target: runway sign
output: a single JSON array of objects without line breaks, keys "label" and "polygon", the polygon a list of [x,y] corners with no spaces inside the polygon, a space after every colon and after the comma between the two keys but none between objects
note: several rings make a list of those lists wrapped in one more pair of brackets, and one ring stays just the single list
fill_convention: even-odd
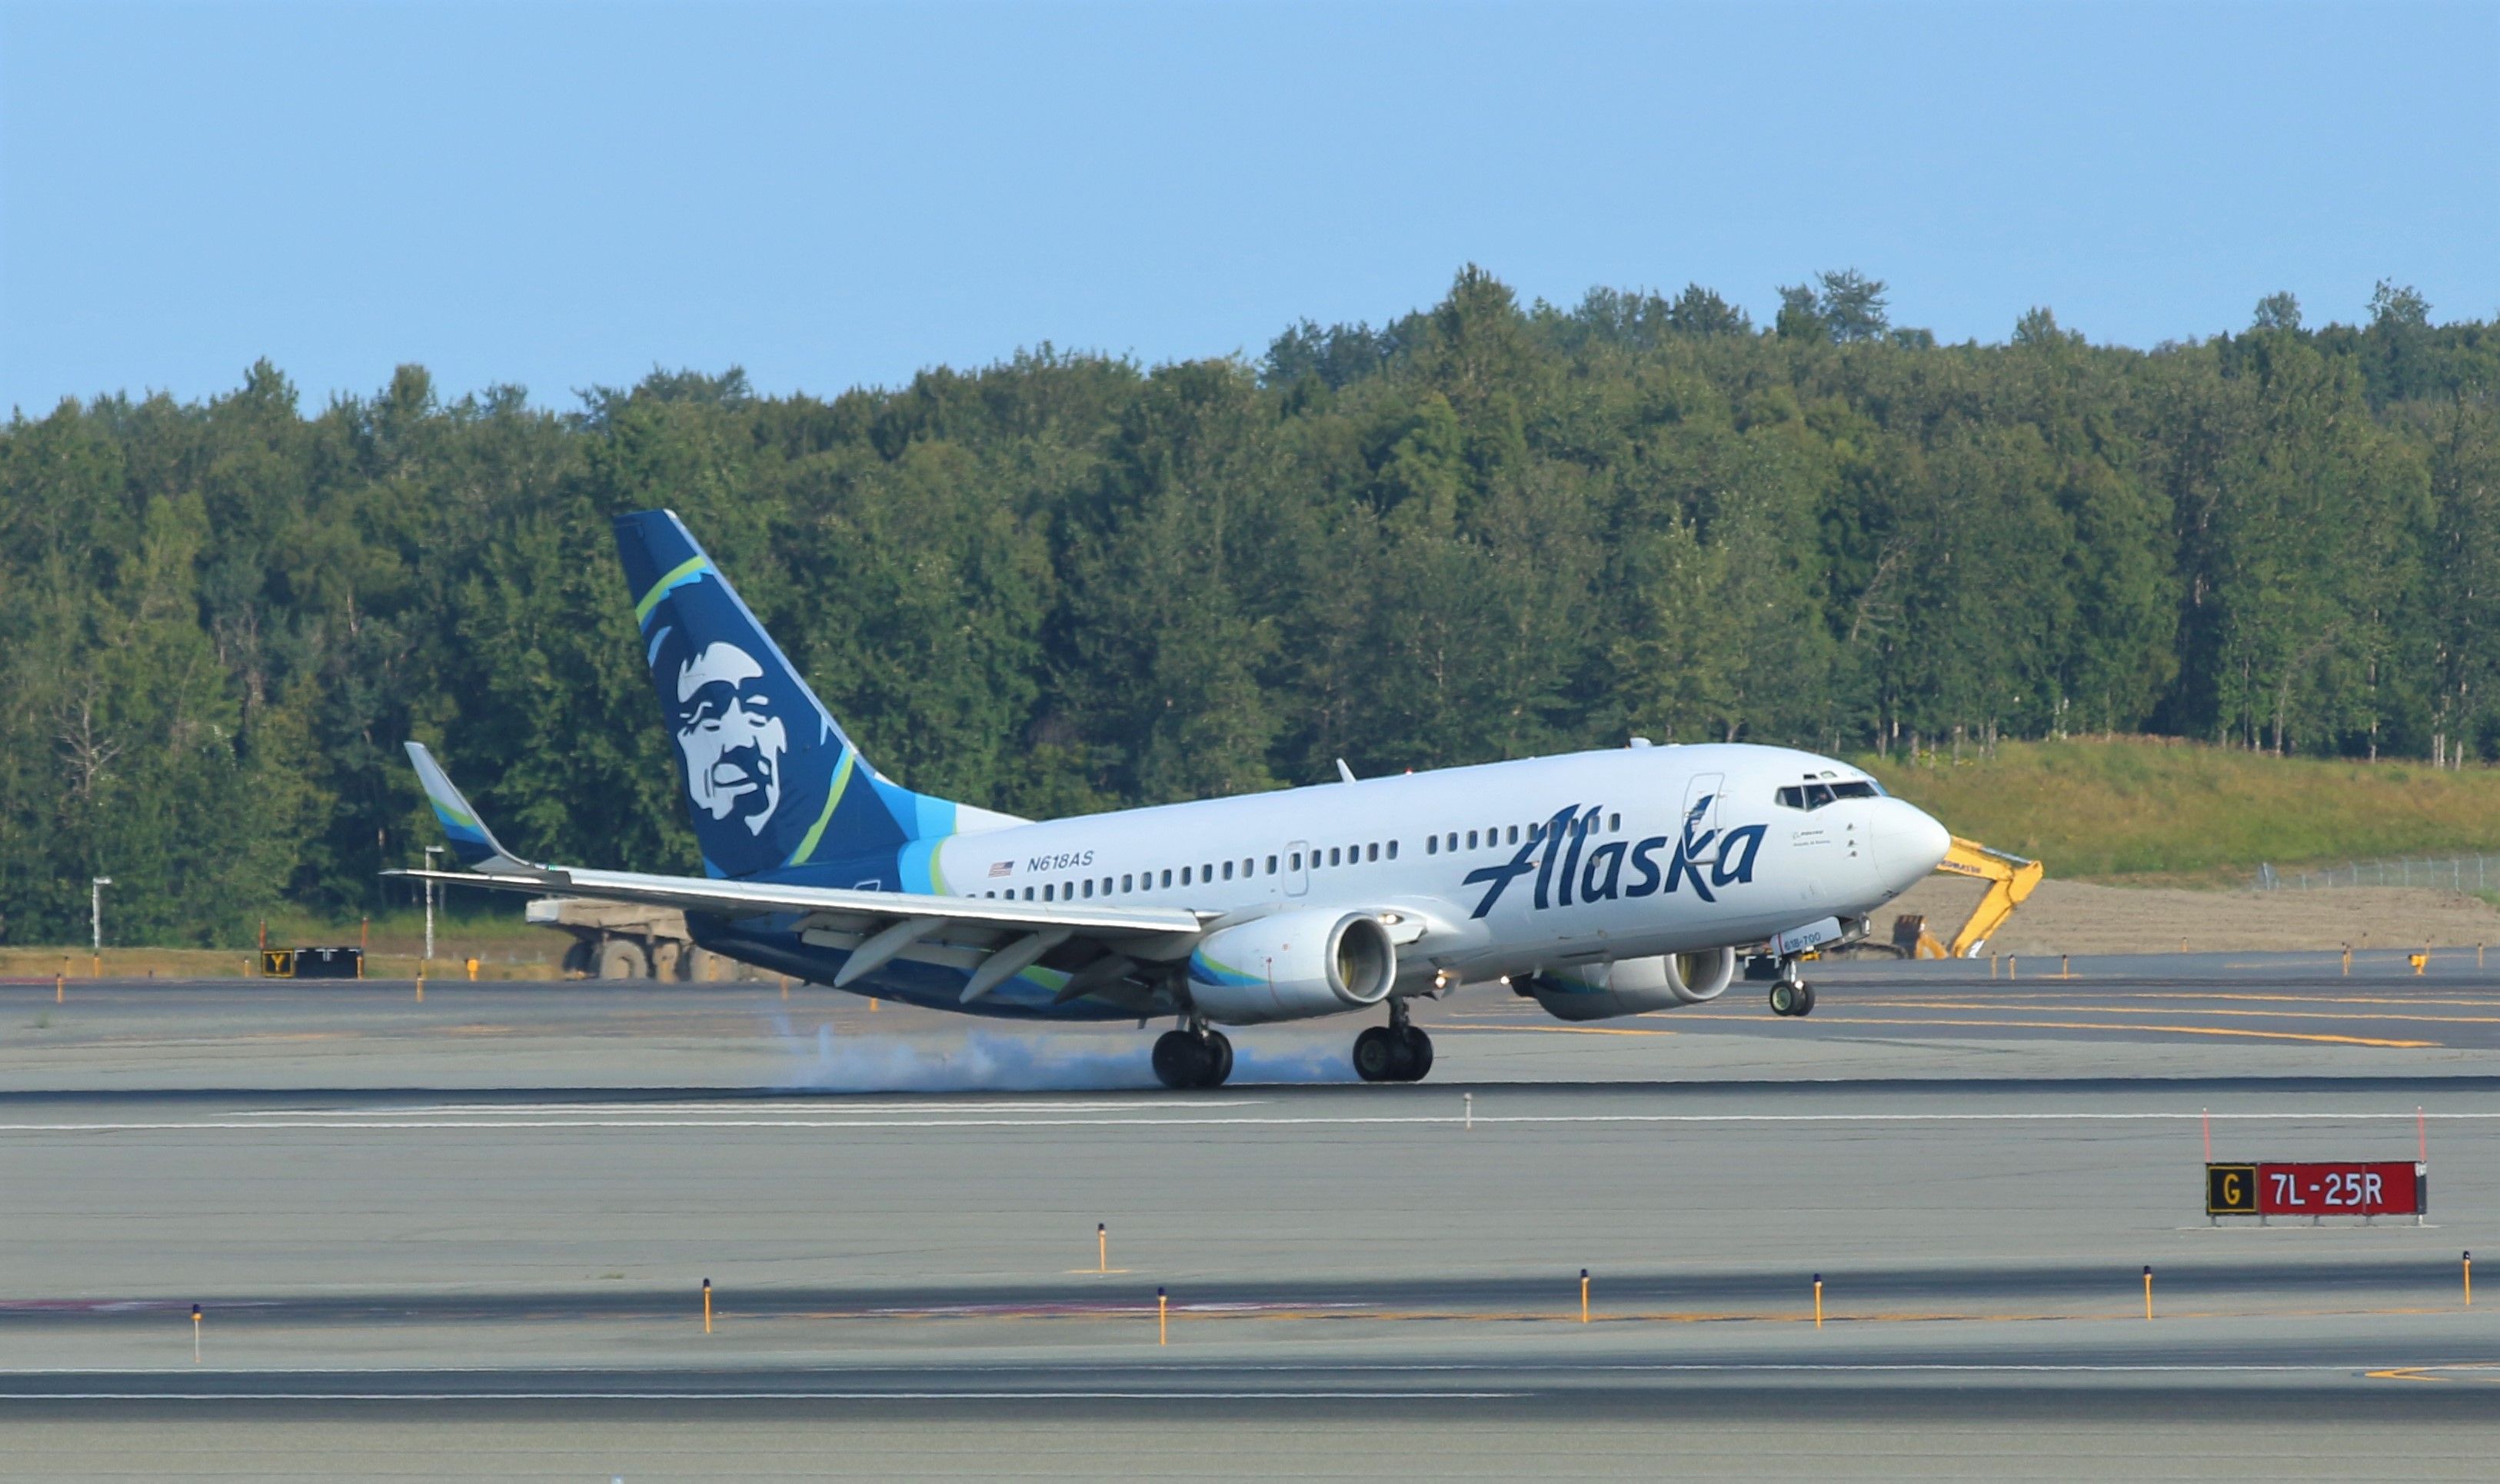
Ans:
[{"label": "runway sign", "polygon": [[295,971],[295,955],[292,949],[263,949],[260,953],[260,973],[263,976],[281,977],[293,977]]},{"label": "runway sign", "polygon": [[355,947],[303,947],[294,951],[293,978],[361,978],[363,952]]},{"label": "runway sign", "polygon": [[2418,1215],[2427,1212],[2427,1168],[2414,1162],[2310,1162],[2298,1163],[2209,1164],[2205,1167],[2208,1215],[2323,1216]]}]

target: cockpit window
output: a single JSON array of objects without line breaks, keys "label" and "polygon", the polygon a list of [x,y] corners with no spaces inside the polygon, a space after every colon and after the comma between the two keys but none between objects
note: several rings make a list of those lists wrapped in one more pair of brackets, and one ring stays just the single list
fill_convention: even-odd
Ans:
[{"label": "cockpit window", "polygon": [[1868,780],[1852,780],[1834,783],[1811,782],[1798,786],[1783,787],[1775,791],[1775,802],[1782,808],[1810,811],[1844,799],[1862,799],[1882,797],[1880,788]]}]

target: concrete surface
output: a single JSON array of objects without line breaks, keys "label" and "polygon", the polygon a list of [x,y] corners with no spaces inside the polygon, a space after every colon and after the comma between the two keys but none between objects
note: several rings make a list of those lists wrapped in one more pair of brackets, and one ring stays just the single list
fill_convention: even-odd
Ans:
[{"label": "concrete surface", "polygon": [[[1407,1088],[1354,1085],[1342,1062],[1354,1021],[1239,1034],[1241,1083],[1205,1096],[1143,1088],[1145,1038],[1128,1027],[1026,1036],[803,987],[534,985],[0,985],[0,1477],[593,1478],[1273,1476],[2248,1477],[2251,1473],[2486,1478],[2500,1419],[2500,1292],[2465,1306],[2459,1251],[2500,1248],[2500,977],[2441,962],[2419,980],[2381,963],[2222,957],[2076,965],[2082,978],[1988,982],[1985,964],[1829,967],[1811,1019],[1770,1018],[1753,986],[1698,1009],[1580,1029],[1483,991],[1427,1009],[1441,1050],[1433,1080]],[[2198,1176],[2209,1128],[2217,1157],[2409,1157],[2428,1138],[2434,1204],[2429,1224],[2208,1225]]]}]

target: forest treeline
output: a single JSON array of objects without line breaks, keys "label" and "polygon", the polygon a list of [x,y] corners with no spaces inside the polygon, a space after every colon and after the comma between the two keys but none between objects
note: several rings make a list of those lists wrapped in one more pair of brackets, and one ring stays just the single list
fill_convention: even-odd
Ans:
[{"label": "forest treeline", "polygon": [[1264,355],[1156,366],[1049,349],[827,400],[756,396],[740,375],[664,374],[551,411],[511,386],[447,400],[419,368],[306,415],[288,379],[265,363],[206,404],[110,396],[14,418],[0,437],[0,938],[22,943],[82,937],[89,875],[111,874],[115,939],[233,941],[274,902],[349,913],[383,899],[376,875],[436,839],[399,747],[427,740],[516,847],[603,865],[687,870],[695,860],[607,528],[613,512],[660,505],[680,511],[872,759],[910,786],[1032,815],[1324,780],[1340,754],[1365,774],[1652,739],[1735,739],[1889,751],[2095,731],[2153,731],[2287,752],[2488,762],[2500,740],[2500,325],[2433,321],[2419,294],[2382,283],[2367,325],[2306,327],[2288,295],[2265,300],[2247,332],[2145,350],[2093,346],[2035,309],[2002,345],[1947,345],[1889,322],[1883,285],[1850,272],[1788,289],[1769,327],[1698,286],[1673,296],[1595,290],[1574,309],[1531,304],[1471,268],[1438,304],[1382,327],[1297,325]]}]

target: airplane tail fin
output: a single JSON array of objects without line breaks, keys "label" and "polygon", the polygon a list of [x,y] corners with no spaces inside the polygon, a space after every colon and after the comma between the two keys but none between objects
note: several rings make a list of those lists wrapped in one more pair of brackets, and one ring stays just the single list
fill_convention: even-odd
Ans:
[{"label": "airplane tail fin", "polygon": [[935,841],[962,827],[957,805],[895,785],[864,760],[801,676],[674,512],[660,509],[617,516],[613,527],[662,717],[677,755],[694,829],[709,874],[734,877],[839,859],[853,860],[894,852],[900,863],[897,879],[878,881],[888,889],[930,890],[927,873]]}]

